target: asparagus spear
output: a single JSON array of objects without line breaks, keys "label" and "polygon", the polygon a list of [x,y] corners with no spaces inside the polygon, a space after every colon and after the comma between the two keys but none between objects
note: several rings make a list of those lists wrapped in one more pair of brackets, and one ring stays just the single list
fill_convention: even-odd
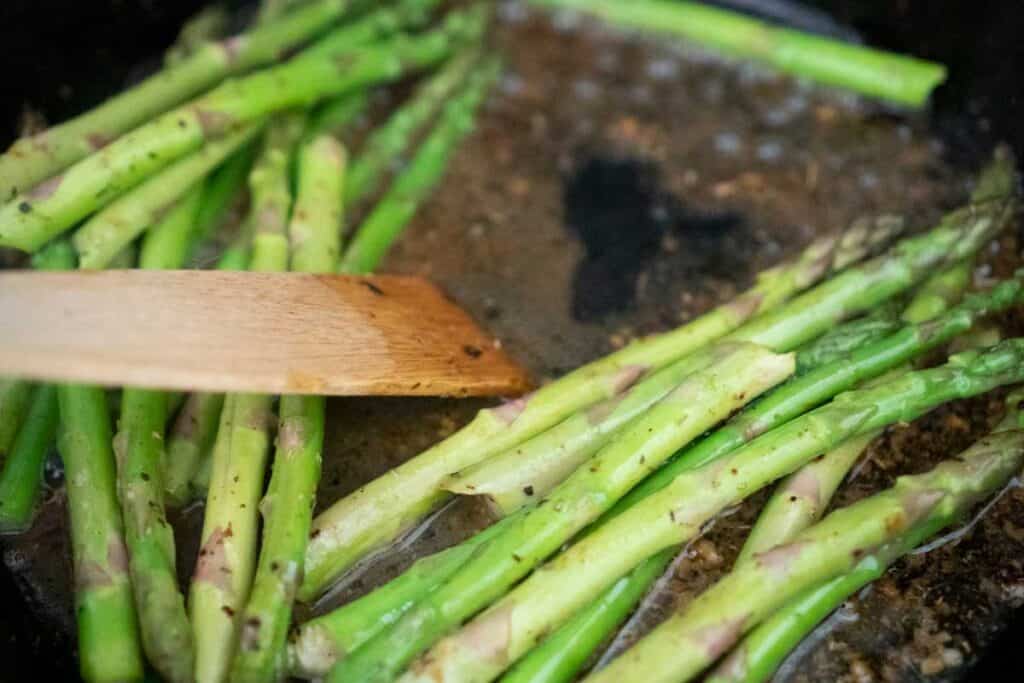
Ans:
[{"label": "asparagus spear", "polygon": [[[760,515],[741,552],[739,562],[790,540],[819,519],[848,471],[879,432],[874,432],[850,439],[817,460],[805,466],[782,481]],[[940,312],[959,296],[968,285],[973,267],[973,260],[965,261],[934,277],[925,284],[904,312],[903,318],[907,320],[926,320]],[[775,643],[769,653],[779,661],[784,653],[778,646],[797,637],[798,630],[791,621],[793,615],[818,614],[822,609],[821,599],[835,598],[831,593],[814,590],[809,596],[811,603],[802,598],[785,607],[781,616],[770,619],[773,630],[784,624],[781,631],[760,631],[759,640],[770,639]],[[812,627],[815,622],[800,618],[797,622],[806,629]],[[844,585],[852,579],[838,578],[836,582]],[[766,656],[760,646],[756,646],[761,658]],[[760,667],[768,666],[767,661],[760,661]],[[853,581],[860,581],[863,577],[859,576]],[[906,372],[905,368],[894,372]]]},{"label": "asparagus spear", "polygon": [[40,490],[45,458],[54,440],[57,431],[58,415],[56,387],[44,384],[34,387],[31,392],[28,412],[21,425],[9,456],[0,473],[0,533],[24,531],[30,524]]},{"label": "asparagus spear", "polygon": [[[163,475],[164,439],[168,397],[164,392],[127,388],[123,392],[118,432],[114,442],[118,457],[118,483],[129,558],[129,568],[143,646],[149,661],[165,680],[175,683],[187,683],[193,679],[194,657],[190,625],[177,578],[173,532],[166,519]],[[140,267],[144,269],[173,269],[182,267],[187,259],[196,212],[202,199],[201,185],[198,191],[194,191],[147,234],[140,256]]]},{"label": "asparagus spear", "polygon": [[[818,520],[849,470],[857,461],[862,453],[880,432],[876,431],[853,438],[841,444],[818,460],[807,465],[790,475],[780,483],[777,490],[769,500],[751,531],[740,553],[740,558],[744,559],[786,541]],[[924,284],[903,313],[902,318],[910,323],[924,323],[940,315],[962,296],[969,283],[974,259],[968,259],[936,275]],[[895,369],[875,382],[896,376],[909,370],[908,364]],[[939,339],[946,339],[947,335],[939,335]]]},{"label": "asparagus spear", "polygon": [[[374,193],[388,169],[408,149],[412,138],[439,110],[465,80],[480,58],[478,51],[471,48],[454,58],[422,85],[407,103],[371,134],[362,149],[347,178],[345,190],[346,205],[353,207]],[[471,117],[474,102],[462,106]]]},{"label": "asparagus spear", "polygon": [[58,442],[60,452],[64,460],[75,578],[76,613],[78,624],[78,645],[81,676],[86,681],[119,683],[143,679],[143,664],[128,571],[128,560],[117,496],[112,438],[106,396],[101,388],[78,385],[58,385],[57,392],[61,424]]},{"label": "asparagus spear", "polygon": [[345,51],[356,45],[365,45],[385,39],[399,31],[422,27],[427,23],[433,10],[440,4],[440,0],[399,0],[386,6],[377,8],[364,14],[340,28],[331,32],[329,36],[310,47],[307,53],[312,55],[321,54],[339,50]]},{"label": "asparagus spear", "polygon": [[[501,70],[500,63],[496,58],[488,60],[469,77],[464,90],[446,105],[439,124],[435,127],[411,161],[407,169],[401,174],[360,227],[343,260],[342,269],[350,273],[367,273],[375,268],[394,241],[412,218],[420,204],[441,179],[451,156],[458,147],[459,143],[472,129],[475,113]],[[346,188],[350,202],[370,190],[380,169],[374,170],[372,165],[381,163],[380,152],[396,143],[402,130],[397,125],[384,131],[376,142],[380,148],[369,150],[370,157],[362,156],[367,165],[356,166],[366,170],[365,174],[356,178],[355,190],[350,186]],[[456,72],[465,65],[456,64]]]},{"label": "asparagus spear", "polygon": [[[829,403],[759,437],[745,447],[703,467],[677,476],[670,485],[601,526],[527,579],[453,635],[442,640],[413,665],[402,681],[435,680],[484,681],[493,679],[541,638],[646,558],[687,541],[716,514],[799,467],[840,442],[897,421],[911,420],[945,401],[974,395],[1024,379],[1024,340],[1009,340],[984,352],[960,354],[939,368],[914,372],[871,389],[845,392]],[[335,667],[331,680],[342,681],[361,652],[365,671],[387,671],[388,655],[370,647],[389,640],[379,636]],[[441,634],[432,630],[410,634],[394,627],[389,645],[398,647],[393,638],[400,635],[429,641]],[[444,604],[429,599],[441,594],[440,590],[427,597],[436,609],[447,615],[463,603],[459,597]],[[412,625],[406,621],[412,610],[398,624]]]},{"label": "asparagus spear", "polygon": [[226,7],[221,4],[212,4],[203,8],[183,24],[173,45],[165,52],[164,63],[169,66],[176,66],[192,55],[210,41],[215,40],[226,34],[231,17]]},{"label": "asparagus spear", "polygon": [[800,375],[823,364],[894,332],[901,327],[900,317],[901,307],[898,301],[890,301],[868,312],[865,316],[848,321],[844,324],[799,348],[797,358],[797,374]]},{"label": "asparagus spear", "polygon": [[[912,327],[868,347],[849,360],[840,359],[796,380],[792,381],[756,405],[750,412],[762,416],[767,415],[772,419],[765,426],[779,424],[850,386],[860,377],[876,375],[910,357],[942,343],[957,333],[969,329],[974,320],[994,310],[1003,310],[1020,300],[1021,285],[1020,281],[1009,281],[986,296],[971,297],[964,305],[935,324],[924,327]],[[631,581],[642,581],[645,577],[656,576],[674,554],[670,551],[661,554],[637,572]],[[634,587],[623,594],[642,594],[642,588]],[[622,615],[629,610],[620,604],[618,614]],[[593,621],[583,617],[581,623],[596,625]],[[625,508],[626,504],[620,503],[619,509]],[[664,477],[660,471],[655,477]]]},{"label": "asparagus spear", "polygon": [[[281,681],[287,673],[285,642],[295,594],[301,577],[319,476],[324,430],[325,398],[317,396],[283,396],[280,407],[280,427],[272,475],[267,493],[260,506],[264,521],[262,548],[250,598],[241,617],[241,635],[231,674],[231,681]],[[300,155],[298,191],[289,231],[293,272],[328,273],[337,269],[342,221],[342,193],[344,185],[345,151],[333,137],[321,136],[307,144]]]},{"label": "asparagus spear", "polygon": [[[659,369],[742,325],[760,312],[769,311],[824,276],[837,258],[848,262],[848,252],[839,249],[835,239],[825,239],[809,246],[798,258],[761,274],[756,285],[738,298],[671,332],[645,339],[580,368],[524,398],[479,413],[469,425],[447,439],[338,502],[314,520],[313,533],[306,560],[306,576],[298,598],[306,602],[316,597],[336,578],[366,553],[391,541],[448,497],[439,487],[449,473],[460,470],[525,441],[576,412],[622,393],[649,371]],[[862,252],[872,240],[872,233],[864,233],[856,251]],[[891,229],[890,221],[880,221],[879,230],[886,232]]]},{"label": "asparagus spear", "polygon": [[179,269],[185,266],[192,243],[193,230],[198,212],[203,200],[204,183],[200,182],[189,189],[165,214],[162,218],[146,231],[140,250],[140,267],[152,269]]},{"label": "asparagus spear", "polygon": [[305,678],[317,678],[327,674],[336,662],[386,628],[417,603],[423,596],[442,584],[465,564],[481,546],[499,534],[515,520],[510,517],[497,522],[459,544],[419,560],[399,576],[368,594],[337,609],[300,625],[289,649],[290,669],[294,675]]},{"label": "asparagus spear", "polygon": [[[504,683],[558,683],[574,679],[591,655],[634,609],[676,555],[677,548],[670,548],[654,555],[618,581],[597,600],[583,609],[519,661],[502,679]],[[845,474],[844,470],[836,481],[814,477],[819,484],[813,499],[806,496],[807,489],[799,472],[787,479],[793,486],[782,485],[758,522],[769,517],[768,510],[774,505],[780,510],[771,527],[801,530],[821,514],[831,493]],[[847,324],[797,353],[797,368],[807,372],[841,358],[853,348],[841,333],[845,330],[855,342],[861,343],[882,331],[890,330],[898,317],[888,310]],[[905,320],[923,322],[926,314],[939,314],[937,295],[946,306],[953,305],[969,282],[962,275],[970,272],[971,261],[964,261],[925,282],[903,315]],[[852,438],[835,449],[822,461],[806,465],[800,473],[828,462],[853,464],[876,433]],[[758,533],[756,526],[743,551],[756,547],[751,541]],[[807,519],[801,515],[807,515],[808,522],[801,527],[796,519]],[[804,354],[812,356],[805,361]]]},{"label": "asparagus spear", "polygon": [[[170,428],[163,471],[166,499],[173,505],[184,505],[197,493],[205,494],[208,488],[208,472],[206,481],[199,491],[193,491],[192,484],[201,463],[210,463],[210,455],[217,433],[225,396],[218,393],[192,393],[187,396],[176,418]],[[247,230],[243,230],[243,235],[225,250],[216,266],[222,270],[243,270],[247,268],[250,257],[250,237]],[[208,182],[203,194],[211,191],[216,182]]]},{"label": "asparagus spear", "polygon": [[[706,591],[681,612],[675,614],[604,669],[586,680],[590,681],[636,680],[639,673],[645,681],[688,681],[726,652],[741,636],[801,592],[847,571],[883,567],[934,533],[951,524],[1019,472],[1024,461],[1024,434],[1017,408],[995,431],[952,460],[947,460],[925,474],[901,477],[894,487],[835,512],[789,541],[739,562],[731,574]],[[741,652],[728,661],[724,670],[729,678],[747,681],[744,656]]]},{"label": "asparagus spear", "polygon": [[[643,412],[672,385],[663,378],[675,365],[632,387],[626,396],[609,400],[584,413],[579,413],[522,444],[466,470],[453,475],[446,481],[445,488],[454,493],[485,496],[500,514],[506,515],[542,496],[589,458],[627,422]],[[842,325],[824,338],[811,343],[797,352],[797,371],[803,374],[837,361],[842,361],[848,351],[885,336],[899,327],[897,316],[887,309],[883,315],[873,315]],[[823,371],[826,376],[832,374],[832,369]]]},{"label": "asparagus spear", "polygon": [[[253,576],[258,528],[258,503],[263,487],[272,414],[272,396],[236,393],[225,398],[211,461],[211,475],[203,526],[200,555],[192,577],[189,606],[196,652],[196,680],[200,683],[227,680],[239,621],[235,615],[244,608]],[[289,174],[293,150],[302,133],[301,117],[284,117],[285,125],[270,126],[258,159],[250,175],[251,203],[249,219],[253,236],[251,269],[263,272],[282,272],[287,270],[289,255],[286,229],[292,202]]]},{"label": "asparagus spear", "polygon": [[933,89],[946,79],[946,68],[940,64],[843,42],[772,25],[748,16],[694,2],[658,0],[635,0],[625,3],[614,0],[533,0],[540,5],[577,9],[593,14],[613,24],[678,36],[729,55],[763,62],[784,72],[866,95],[913,107],[922,107]]},{"label": "asparagus spear", "polygon": [[203,184],[202,197],[195,219],[192,240],[188,253],[191,258],[199,244],[209,239],[224,220],[229,210],[238,199],[244,187],[259,146],[254,142],[250,142],[240,149],[211,174]]},{"label": "asparagus spear", "polygon": [[[0,532],[22,531],[29,525],[41,487],[44,461],[57,433],[58,411],[56,388],[51,385],[32,386],[27,383],[13,381],[3,387],[6,393],[0,393],[0,424],[11,430],[11,448],[0,470]],[[43,270],[69,270],[75,267],[75,254],[70,244],[65,241],[56,241],[37,253],[33,260],[34,267]],[[0,445],[0,452],[7,449]]]},{"label": "asparagus spear", "polygon": [[699,350],[673,363],[631,387],[620,395],[571,416],[555,426],[508,450],[447,478],[444,483],[444,489],[457,494],[484,496],[498,516],[507,516],[544,497],[560,483],[689,376],[707,367],[714,351]]},{"label": "asparagus spear", "polygon": [[[209,88],[225,78],[279,60],[281,55],[303,44],[329,27],[346,13],[350,0],[318,0],[308,7],[279,22],[252,30],[219,43],[207,43],[181,62],[168,66],[138,85],[73,119],[35,135],[17,140],[7,152],[0,157],[0,198],[6,200],[20,193],[30,193],[30,189],[108,144],[129,130]],[[120,149],[128,150],[137,143],[134,138],[131,143],[120,143]]]},{"label": "asparagus spear", "polygon": [[318,100],[395,79],[443,60],[457,45],[482,33],[484,14],[477,7],[450,15],[442,28],[416,36],[401,37],[379,44],[307,56],[299,55],[287,63],[226,83],[140,127],[52,179],[0,207],[0,244],[31,252],[144,179],[210,141],[271,113],[312,104]]},{"label": "asparagus spear", "polygon": [[200,181],[229,156],[253,138],[260,131],[260,124],[243,127],[237,132],[210,143],[198,152],[180,160],[119,197],[85,222],[74,234],[73,242],[79,254],[81,268],[94,269],[107,267],[112,257],[147,229],[158,222],[181,198],[201,191]]},{"label": "asparagus spear", "polygon": [[9,450],[13,444],[23,420],[28,412],[31,399],[32,388],[30,383],[24,381],[7,379],[0,381],[0,464],[5,460]]},{"label": "asparagus spear", "polygon": [[507,590],[576,533],[610,507],[626,491],[673,452],[737,408],[793,373],[793,354],[777,354],[751,343],[722,344],[716,351],[716,357],[706,369],[695,372],[594,457],[589,466],[580,468],[540,503],[527,509],[481,549],[454,575],[403,615],[392,627],[380,633],[333,667],[330,681],[390,681],[413,657]]}]

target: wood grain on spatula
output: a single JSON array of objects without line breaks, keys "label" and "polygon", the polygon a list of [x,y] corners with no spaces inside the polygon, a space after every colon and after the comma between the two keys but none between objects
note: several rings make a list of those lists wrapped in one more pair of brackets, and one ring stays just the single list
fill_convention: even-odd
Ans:
[{"label": "wood grain on spatula", "polygon": [[82,271],[70,273],[0,272],[0,376],[127,386],[214,391],[340,395],[515,395],[527,389],[528,377],[471,318],[428,281],[419,278],[395,276],[370,277],[240,273],[209,271]]}]

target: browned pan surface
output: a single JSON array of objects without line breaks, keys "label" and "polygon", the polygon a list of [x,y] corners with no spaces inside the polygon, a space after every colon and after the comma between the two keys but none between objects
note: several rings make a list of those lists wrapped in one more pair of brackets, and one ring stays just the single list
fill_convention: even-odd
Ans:
[{"label": "browned pan surface", "polygon": [[[509,72],[487,107],[476,133],[458,155],[440,193],[425,207],[382,271],[429,275],[501,339],[505,349],[541,377],[559,374],[638,335],[675,326],[748,286],[753,272],[793,252],[815,234],[837,230],[864,212],[882,209],[904,212],[920,228],[965,196],[965,182],[944,165],[921,120],[896,119],[750,67],[738,67],[609,32],[568,14],[547,19],[516,4],[502,4],[495,42],[507,56]],[[851,602],[844,619],[813,643],[782,681],[945,681],[962,680],[1024,600],[1024,492],[1014,488],[959,542],[902,562],[864,596]],[[483,402],[416,399],[332,400],[320,505],[328,504],[464,424]],[[913,424],[892,429],[874,447],[871,460],[839,497],[842,504],[887,485],[900,473],[918,472],[961,449],[984,431],[997,411],[997,396],[951,405]],[[6,558],[49,622],[70,630],[72,618],[60,493],[56,493],[30,535],[8,541]],[[727,571],[762,500],[758,496],[718,524],[677,563],[665,606],[684,603]],[[484,513],[462,504],[433,520],[418,537],[355,576],[332,598],[335,603],[359,594],[403,568],[413,557],[456,541],[487,522]],[[1008,234],[977,275],[1010,275],[1020,252],[1014,234]],[[193,510],[179,526],[183,577],[192,568],[199,511]],[[1024,332],[1019,320],[1007,320],[1007,331]]]}]

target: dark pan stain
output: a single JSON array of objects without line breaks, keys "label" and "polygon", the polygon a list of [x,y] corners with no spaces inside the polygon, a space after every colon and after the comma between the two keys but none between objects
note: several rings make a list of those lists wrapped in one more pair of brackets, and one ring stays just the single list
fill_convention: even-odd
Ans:
[{"label": "dark pan stain", "polygon": [[651,262],[660,257],[672,261],[687,272],[689,280],[699,281],[709,276],[725,276],[743,269],[744,260],[739,247],[750,240],[743,218],[735,211],[700,211],[691,209],[664,188],[657,167],[653,162],[636,158],[590,155],[565,182],[564,195],[566,229],[581,241],[584,253],[573,278],[572,313],[579,322],[598,320],[611,313],[626,311],[635,304],[639,278],[650,271]]}]

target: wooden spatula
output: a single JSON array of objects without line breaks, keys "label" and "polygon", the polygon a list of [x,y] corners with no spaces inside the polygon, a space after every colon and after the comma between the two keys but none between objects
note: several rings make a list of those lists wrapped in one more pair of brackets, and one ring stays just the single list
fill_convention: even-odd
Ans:
[{"label": "wooden spatula", "polygon": [[82,271],[65,273],[0,272],[0,377],[8,377],[187,390],[340,395],[514,395],[527,389],[527,377],[469,317],[427,280],[393,276],[360,277],[184,271]]}]

